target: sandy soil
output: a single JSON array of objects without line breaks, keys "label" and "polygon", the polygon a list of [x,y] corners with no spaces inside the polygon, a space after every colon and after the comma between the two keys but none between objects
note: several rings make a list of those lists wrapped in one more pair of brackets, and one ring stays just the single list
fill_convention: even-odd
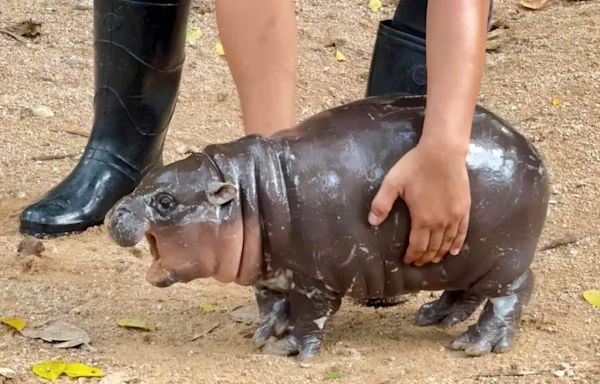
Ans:
[{"label": "sandy soil", "polygon": [[[550,1],[546,8],[538,12],[523,11],[511,0],[498,0],[493,18],[509,28],[501,33],[499,50],[489,53],[480,99],[482,104],[507,119],[536,143],[552,172],[553,190],[551,211],[543,237],[543,243],[571,234],[583,237],[579,242],[539,253],[533,266],[538,286],[521,323],[521,332],[511,352],[471,359],[446,348],[452,339],[466,329],[468,322],[449,330],[415,327],[412,322],[418,306],[432,297],[425,292],[403,306],[375,311],[347,302],[330,323],[321,355],[307,366],[300,366],[292,359],[264,356],[253,351],[249,338],[254,327],[232,322],[225,311],[252,302],[251,290],[204,280],[163,290],[149,286],[143,277],[150,258],[146,249],[129,250],[116,247],[98,227],[81,234],[45,242],[46,251],[27,268],[16,259],[18,212],[65,176],[77,160],[33,161],[32,157],[50,154],[71,154],[82,150],[86,139],[52,130],[76,129],[90,131],[93,87],[92,11],[75,10],[71,0],[1,0],[0,28],[31,16],[42,21],[43,36],[26,45],[0,33],[0,315],[18,315],[37,325],[51,319],[63,319],[88,329],[97,351],[57,350],[47,343],[26,339],[0,326],[0,366],[15,369],[18,377],[8,383],[39,382],[30,371],[31,364],[56,357],[100,366],[108,374],[103,383],[299,383],[328,382],[327,373],[340,372],[339,383],[485,383],[600,382],[600,312],[582,300],[581,291],[600,287],[600,146],[600,1]],[[367,0],[302,0],[297,3],[300,38],[299,114],[303,117],[363,96],[377,20],[391,16],[393,3],[385,0],[382,14],[372,14],[366,6]],[[177,150],[184,144],[204,145],[241,136],[238,102],[225,62],[213,52],[217,29],[210,5],[207,13],[193,12],[189,24],[203,29],[204,37],[193,47],[189,47],[179,102],[166,143],[165,157],[168,162],[181,158]],[[140,333],[115,326],[120,318],[148,318],[159,326],[155,333]],[[348,62],[337,63],[332,49],[325,45],[337,38]],[[28,110],[37,103],[49,107],[55,116],[43,119]],[[574,377],[556,377],[562,365],[568,364]],[[194,342],[189,339],[216,324],[220,327]],[[203,303],[215,303],[223,310],[205,314]],[[532,375],[517,377],[502,374],[529,371]],[[561,98],[561,105],[552,105],[552,98]]]}]

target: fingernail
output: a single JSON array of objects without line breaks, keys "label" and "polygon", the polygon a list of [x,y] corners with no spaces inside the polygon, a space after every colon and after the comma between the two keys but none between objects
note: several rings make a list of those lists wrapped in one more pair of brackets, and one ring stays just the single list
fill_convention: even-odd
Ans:
[{"label": "fingernail", "polygon": [[456,248],[451,250],[450,249],[450,254],[454,256],[458,255],[460,252],[460,248]]},{"label": "fingernail", "polygon": [[369,223],[374,226],[378,225],[379,223],[379,219],[374,213],[370,212],[368,218]]}]

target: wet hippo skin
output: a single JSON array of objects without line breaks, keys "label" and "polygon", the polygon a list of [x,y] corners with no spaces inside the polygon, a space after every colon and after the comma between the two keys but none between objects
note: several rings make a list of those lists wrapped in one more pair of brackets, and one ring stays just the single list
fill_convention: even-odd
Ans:
[{"label": "wet hippo skin", "polygon": [[485,301],[485,306],[479,320],[450,345],[472,356],[509,350],[521,313],[531,294],[534,279],[529,268],[546,218],[548,199],[548,176],[540,156],[527,140],[497,116],[478,106],[475,112],[467,162],[473,203],[465,247],[458,256],[447,255],[441,263],[417,267],[401,262],[408,243],[410,220],[406,206],[399,198],[387,220],[379,228],[368,225],[367,217],[372,199],[389,168],[418,142],[423,124],[425,99],[421,97],[389,97],[369,98],[328,110],[309,118],[293,129],[281,131],[270,139],[251,135],[229,143],[210,145],[201,152],[149,174],[133,193],[123,198],[108,214],[106,222],[112,238],[121,246],[132,246],[147,236],[154,258],[146,279],[158,287],[205,277],[254,287],[262,319],[253,341],[266,352],[309,359],[319,350],[326,321],[337,311],[344,295],[358,299],[387,297],[423,290],[445,290],[440,298],[419,308],[416,324],[449,326],[465,320]]}]

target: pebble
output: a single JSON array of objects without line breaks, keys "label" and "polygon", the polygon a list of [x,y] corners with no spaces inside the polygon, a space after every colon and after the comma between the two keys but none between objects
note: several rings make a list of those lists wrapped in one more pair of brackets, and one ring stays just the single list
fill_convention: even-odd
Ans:
[{"label": "pebble", "polygon": [[564,377],[565,375],[565,371],[563,370],[555,370],[553,373],[554,376],[559,377]]},{"label": "pebble", "polygon": [[1,368],[0,366],[0,376],[2,376],[9,379],[13,379],[16,377],[16,373],[14,370],[7,368]]},{"label": "pebble", "polygon": [[77,1],[74,7],[77,10],[92,10],[93,8],[93,0],[77,0]]},{"label": "pebble", "polygon": [[39,117],[48,118],[54,117],[54,112],[48,107],[44,105],[33,105],[28,108],[31,113],[35,116]]}]

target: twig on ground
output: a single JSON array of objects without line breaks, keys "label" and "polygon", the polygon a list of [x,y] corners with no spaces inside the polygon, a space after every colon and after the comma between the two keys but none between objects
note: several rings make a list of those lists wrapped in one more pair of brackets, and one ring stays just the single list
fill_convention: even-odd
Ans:
[{"label": "twig on ground", "polygon": [[37,161],[46,161],[59,160],[68,158],[72,158],[77,156],[81,154],[79,153],[71,153],[69,154],[63,154],[38,156],[32,157],[32,160]]},{"label": "twig on ground", "polygon": [[220,327],[221,323],[217,323],[213,325],[206,330],[198,334],[197,334],[190,339],[190,341],[194,341],[203,337],[211,333],[219,327]]},{"label": "twig on ground", "polygon": [[69,129],[60,129],[50,128],[49,131],[54,132],[66,133],[69,134],[82,137],[89,138],[90,134],[86,132],[77,130]]},{"label": "twig on ground", "polygon": [[539,375],[550,371],[546,369],[544,370],[539,370],[535,371],[531,370],[518,371],[508,372],[504,372],[484,374],[479,374],[474,376],[475,379],[483,378],[498,377],[518,377]]},{"label": "twig on ground", "polygon": [[579,235],[569,234],[557,239],[552,240],[547,243],[540,248],[541,252],[552,249],[571,244],[576,243],[588,237],[587,235]]},{"label": "twig on ground", "polygon": [[26,43],[29,41],[15,33],[4,29],[0,29],[0,33],[3,33],[9,36],[22,43]]}]

